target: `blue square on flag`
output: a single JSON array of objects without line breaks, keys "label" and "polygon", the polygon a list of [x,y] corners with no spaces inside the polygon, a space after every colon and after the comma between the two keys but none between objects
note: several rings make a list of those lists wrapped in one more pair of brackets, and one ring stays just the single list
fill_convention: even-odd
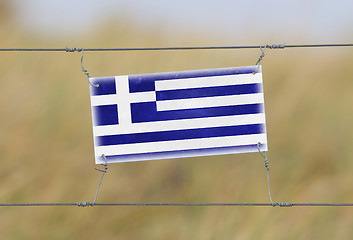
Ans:
[{"label": "blue square on flag", "polygon": [[103,153],[109,163],[191,157],[254,152],[258,151],[257,143],[261,143],[260,149],[267,152],[267,141],[265,117],[262,75],[261,67],[254,66],[242,67],[162,73],[107,77],[89,79],[94,84],[99,84],[98,88],[91,86],[91,100],[95,157],[96,164],[104,163]]}]

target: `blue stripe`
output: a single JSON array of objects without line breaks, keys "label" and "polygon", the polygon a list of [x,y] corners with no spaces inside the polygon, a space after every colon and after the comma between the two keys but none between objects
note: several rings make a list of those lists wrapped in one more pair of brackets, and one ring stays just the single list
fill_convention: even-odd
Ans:
[{"label": "blue stripe", "polygon": [[251,124],[249,125],[228,126],[224,127],[201,128],[197,129],[177,130],[169,131],[151,132],[128,134],[114,135],[102,136],[96,137],[97,146],[104,146],[113,145],[128,144],[139,143],[152,142],[169,141],[191,139],[207,138],[218,137],[233,136],[264,133],[264,124]]},{"label": "blue stripe", "polygon": [[206,70],[186,71],[179,72],[161,73],[152,74],[132,75],[129,76],[129,87],[131,93],[136,92],[151,91],[155,91],[155,81],[160,80],[168,80],[177,79],[194,78],[207,77],[220,76],[231,75],[244,74],[248,74],[256,72],[258,70],[256,66],[250,66],[248,67],[239,67],[233,68],[213,69]]},{"label": "blue stripe", "polygon": [[[149,159],[177,158],[195,156],[217,155],[237,153],[242,152],[242,153],[247,152],[252,152],[257,151],[257,144],[251,145],[244,145],[240,146],[222,147],[202,149],[183,150],[173,151],[155,152],[147,153],[133,154],[129,154],[105,156],[108,163],[111,161],[118,161],[120,160],[124,162],[129,161],[139,161]],[[103,157],[98,157],[99,161],[104,162]]]},{"label": "blue stripe", "polygon": [[236,85],[216,87],[206,87],[202,88],[184,89],[175,90],[157,91],[156,96],[157,101],[162,100],[186,99],[189,98],[211,97],[216,96],[238,95],[243,94],[249,94],[262,92],[261,84],[246,84],[242,85]]},{"label": "blue stripe", "polygon": [[92,84],[97,85],[95,84],[99,84],[99,87],[90,86],[91,92],[91,96],[99,95],[116,94],[116,90],[115,77],[104,77],[102,78],[95,78],[91,79]]},{"label": "blue stripe", "polygon": [[251,104],[231,106],[213,107],[194,109],[177,110],[163,111],[157,111],[156,102],[147,102],[143,103],[131,103],[132,123],[148,122],[183,119],[203,118],[208,117],[228,116],[235,115],[264,113],[264,108],[263,104]]}]

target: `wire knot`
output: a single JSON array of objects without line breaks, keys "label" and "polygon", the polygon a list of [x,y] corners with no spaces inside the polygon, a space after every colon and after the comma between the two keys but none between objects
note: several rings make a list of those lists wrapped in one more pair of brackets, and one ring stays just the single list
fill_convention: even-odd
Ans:
[{"label": "wire knot", "polygon": [[84,49],[80,48],[73,48],[67,47],[65,48],[66,52],[80,52]]},{"label": "wire knot", "polygon": [[269,167],[269,162],[265,152],[261,152],[260,148],[261,144],[262,143],[258,142],[257,145],[258,150],[260,154],[265,160],[264,163],[265,161],[265,167],[268,171],[270,170]]},{"label": "wire knot", "polygon": [[104,154],[102,154],[102,158],[104,159],[104,164],[100,164],[104,166],[104,169],[101,169],[95,168],[95,170],[105,173],[107,172],[108,167],[108,163],[106,158]]},{"label": "wire knot", "polygon": [[269,171],[270,169],[269,168],[269,164],[268,159],[265,159],[265,169],[266,167]]},{"label": "wire knot", "polygon": [[82,207],[93,206],[95,205],[89,202],[78,202],[75,204],[79,207]]},{"label": "wire knot", "polygon": [[265,55],[265,51],[268,46],[267,44],[264,48],[265,49],[260,48],[261,52],[261,56],[260,54],[258,61],[257,60],[256,65],[258,65],[259,67],[260,63]]},{"label": "wire knot", "polygon": [[291,207],[295,204],[292,202],[282,202],[280,203],[278,202],[272,205],[273,207],[277,206],[282,207]]},{"label": "wire knot", "polygon": [[278,44],[266,45],[266,48],[273,49],[284,49],[285,47],[285,43],[281,44]]}]

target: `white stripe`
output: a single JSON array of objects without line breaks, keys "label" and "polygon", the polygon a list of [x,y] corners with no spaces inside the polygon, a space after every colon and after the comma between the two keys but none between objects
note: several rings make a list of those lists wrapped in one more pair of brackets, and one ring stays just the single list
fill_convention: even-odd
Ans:
[{"label": "white stripe", "polygon": [[259,134],[236,136],[221,137],[209,138],[196,139],[182,140],[173,141],[155,142],[144,143],[130,144],[117,145],[109,146],[99,146],[95,147],[95,156],[100,157],[103,153],[107,156],[115,155],[132,154],[149,153],[154,152],[173,151],[210,148],[219,147],[237,146],[255,144],[259,142],[267,144],[266,133],[262,133],[264,134]]},{"label": "white stripe", "polygon": [[154,122],[140,123],[134,123],[130,125],[126,126],[119,125],[97,126],[93,126],[93,132],[94,136],[116,135],[119,134],[128,134],[148,132],[164,131],[179,130],[187,129],[204,128],[212,127],[231,126],[251,124],[265,124],[265,116],[264,112],[259,114],[253,114],[243,115],[229,116],[215,117],[192,119],[175,120]]},{"label": "white stripe", "polygon": [[236,75],[216,76],[211,77],[193,78],[182,79],[164,80],[156,81],[155,83],[156,91],[160,91],[180,89],[198,88],[207,87],[225,86],[234,85],[248,84],[255,83],[262,83],[262,73],[258,73],[256,74],[240,74]]},{"label": "white stripe", "polygon": [[[119,94],[112,94],[108,95],[105,95],[91,96],[91,105],[94,106],[106,105],[117,104],[119,100],[118,95]],[[130,93],[128,99],[130,103],[147,102],[156,101],[156,96],[155,91],[149,91],[151,92],[146,92]]]},{"label": "white stripe", "polygon": [[119,124],[124,125],[124,124],[128,125],[131,124],[131,113],[130,102],[126,100],[129,99],[129,93],[128,76],[117,76],[116,78],[115,76],[117,96],[116,94],[118,105],[118,112]]},{"label": "white stripe", "polygon": [[204,108],[209,107],[229,106],[236,105],[248,104],[263,103],[264,99],[263,93],[257,93],[255,94],[231,95],[232,96],[209,97],[197,98],[185,99],[173,100],[157,101],[157,111],[179,110],[184,109]]},{"label": "white stripe", "polygon": [[117,104],[118,100],[117,96],[116,94],[112,94],[110,95],[92,96],[91,97],[91,106],[109,105],[113,104]]},{"label": "white stripe", "polygon": [[151,92],[146,92],[130,93],[130,103],[148,102],[155,101],[156,101],[156,92],[154,91],[149,91]]}]

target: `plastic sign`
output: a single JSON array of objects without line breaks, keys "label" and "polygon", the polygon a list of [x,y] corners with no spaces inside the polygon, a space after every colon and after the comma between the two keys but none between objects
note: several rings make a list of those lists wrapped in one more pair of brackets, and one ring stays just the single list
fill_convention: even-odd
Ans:
[{"label": "plastic sign", "polygon": [[94,78],[89,79],[94,84],[99,84],[99,87],[90,86],[93,123],[93,132],[96,164],[104,163],[103,153],[109,163],[163,159],[254,152],[258,151],[256,143],[261,142],[261,151],[267,151],[267,141],[265,119],[263,88],[261,66],[242,67],[150,74]]}]

